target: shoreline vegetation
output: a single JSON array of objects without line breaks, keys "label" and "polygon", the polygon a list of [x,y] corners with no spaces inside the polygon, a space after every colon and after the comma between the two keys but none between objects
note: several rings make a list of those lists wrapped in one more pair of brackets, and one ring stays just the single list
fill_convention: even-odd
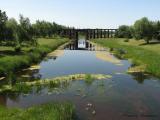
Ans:
[{"label": "shoreline vegetation", "polygon": [[74,119],[75,115],[75,106],[69,102],[63,102],[59,103],[55,102],[56,103],[51,103],[40,105],[39,105],[24,109],[18,108],[6,108],[2,106],[0,106],[0,118],[2,118],[4,120],[70,120]]},{"label": "shoreline vegetation", "polygon": [[87,83],[91,83],[95,80],[109,79],[113,77],[111,75],[99,74],[75,74],[73,75],[69,75],[56,77],[51,79],[48,79],[38,80],[30,82],[19,82],[14,85],[5,85],[1,86],[0,93],[9,92],[24,92],[26,93],[31,90],[31,88],[35,86],[48,85],[55,87],[61,85],[59,84],[67,83],[71,81],[78,80],[83,80]]},{"label": "shoreline vegetation", "polygon": [[[49,103],[31,107],[26,109],[16,108],[7,108],[3,106],[0,106],[0,118],[4,118],[6,120],[14,120],[21,119],[26,120],[30,119],[35,120],[40,119],[45,120],[43,119],[52,120],[73,120],[77,118],[74,104],[68,101],[64,101],[66,102],[58,102]],[[17,93],[22,93],[25,95],[32,91],[32,88],[36,88],[37,86],[37,90],[39,89],[38,87],[45,86],[45,85],[52,89],[53,91],[48,93],[48,95],[54,91],[55,90],[56,91],[60,87],[68,85],[71,81],[80,80],[84,80],[88,86],[89,85],[93,83],[92,82],[95,80],[98,80],[109,79],[113,77],[111,75],[101,74],[75,74],[73,75],[68,75],[64,76],[56,77],[52,79],[36,80],[38,81],[26,82],[17,83],[14,85],[4,85],[1,90],[0,88],[0,93]]]},{"label": "shoreline vegetation", "polygon": [[3,78],[9,75],[10,73],[15,72],[18,70],[28,67],[33,64],[36,63],[37,63],[45,56],[50,52],[57,49],[58,47],[67,42],[68,42],[68,40],[67,38],[63,38],[57,37],[52,39],[46,38],[39,38],[38,41],[38,45],[39,46],[35,47],[22,48],[22,52],[15,52],[13,48],[12,50],[9,46],[8,48],[6,47],[0,46],[0,51],[2,54],[0,56],[0,77]]},{"label": "shoreline vegetation", "polygon": [[160,77],[160,57],[160,53],[156,52],[160,50],[160,44],[156,43],[158,44],[151,43],[146,45],[144,40],[135,40],[133,39],[127,41],[127,43],[125,38],[110,38],[106,39],[99,39],[93,40],[94,42],[99,44],[105,47],[110,48],[110,51],[119,58],[125,58],[129,59],[132,63],[132,67],[126,72],[130,73],[137,72],[142,72],[151,74],[155,76]]}]

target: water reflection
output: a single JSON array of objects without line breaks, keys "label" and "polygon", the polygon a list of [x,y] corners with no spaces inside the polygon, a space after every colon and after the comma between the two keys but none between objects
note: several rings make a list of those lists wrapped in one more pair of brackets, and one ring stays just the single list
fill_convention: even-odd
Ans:
[{"label": "water reflection", "polygon": [[151,76],[142,72],[139,72],[135,73],[131,73],[131,75],[132,75],[134,80],[136,80],[139,84],[143,84],[146,79],[151,79]]},{"label": "water reflection", "polygon": [[63,49],[68,50],[82,50],[95,51],[95,50],[100,51],[105,51],[106,49],[100,46],[93,45],[93,44],[88,41],[87,41],[83,39],[80,40],[71,42],[71,43],[64,47],[66,48]]},{"label": "water reflection", "polygon": [[78,40],[78,47],[79,49],[83,49],[87,48],[86,44],[89,43],[82,39],[80,40]]}]

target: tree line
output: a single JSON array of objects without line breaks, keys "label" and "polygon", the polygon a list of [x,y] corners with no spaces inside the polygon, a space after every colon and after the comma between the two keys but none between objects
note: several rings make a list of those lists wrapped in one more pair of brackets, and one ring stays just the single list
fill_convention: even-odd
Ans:
[{"label": "tree line", "polygon": [[36,23],[33,24],[31,23],[29,18],[22,15],[19,16],[19,21],[17,21],[13,18],[11,18],[9,19],[5,11],[1,11],[0,9],[0,44],[3,45],[11,46],[19,48],[23,45],[36,45],[37,43],[36,38],[41,37],[51,37],[56,34],[57,34],[58,31],[67,27],[58,24],[54,22],[51,23],[51,22],[37,20]]},{"label": "tree line", "polygon": [[152,40],[160,40],[160,21],[150,21],[148,18],[144,17],[144,18],[137,20],[134,24],[130,26],[124,25],[120,26],[118,30],[117,37],[122,38],[135,38],[137,40],[143,39],[145,40],[147,44]]}]

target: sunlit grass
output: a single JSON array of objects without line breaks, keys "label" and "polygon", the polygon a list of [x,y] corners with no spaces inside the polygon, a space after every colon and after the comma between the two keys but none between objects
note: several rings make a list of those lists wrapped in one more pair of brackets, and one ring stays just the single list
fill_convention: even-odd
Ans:
[{"label": "sunlit grass", "polygon": [[94,40],[94,42],[98,43],[106,47],[113,48],[111,49],[115,48],[113,52],[116,54],[120,52],[114,52],[117,50],[122,49],[126,51],[125,55],[124,53],[123,56],[125,58],[131,58],[132,63],[136,64],[137,65],[142,65],[146,66],[145,68],[145,72],[147,72],[160,77],[160,56],[159,52],[160,48],[157,46],[160,46],[160,44],[157,44],[154,48],[154,45],[153,44],[147,45],[139,45],[144,43],[142,42],[144,41],[137,41],[137,43],[134,39],[133,41],[131,40],[128,42],[124,42],[124,39],[119,39],[114,38],[110,39],[102,39]]}]

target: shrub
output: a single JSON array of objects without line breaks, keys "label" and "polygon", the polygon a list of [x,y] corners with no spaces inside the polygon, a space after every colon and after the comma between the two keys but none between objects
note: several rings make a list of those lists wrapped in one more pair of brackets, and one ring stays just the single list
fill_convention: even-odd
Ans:
[{"label": "shrub", "polygon": [[20,52],[21,50],[21,45],[20,47],[19,45],[15,47],[15,52]]},{"label": "shrub", "polygon": [[129,39],[125,39],[124,42],[129,42]]}]

